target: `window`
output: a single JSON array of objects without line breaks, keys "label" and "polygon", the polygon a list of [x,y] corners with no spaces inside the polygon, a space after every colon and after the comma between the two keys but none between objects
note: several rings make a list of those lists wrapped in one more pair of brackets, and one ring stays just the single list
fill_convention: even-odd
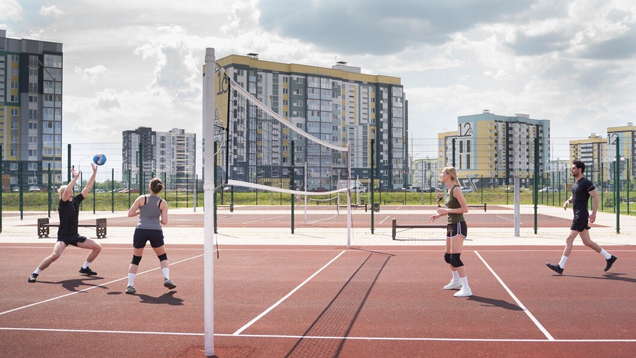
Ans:
[{"label": "window", "polygon": [[38,170],[38,163],[28,163],[28,170],[30,171],[34,171]]}]

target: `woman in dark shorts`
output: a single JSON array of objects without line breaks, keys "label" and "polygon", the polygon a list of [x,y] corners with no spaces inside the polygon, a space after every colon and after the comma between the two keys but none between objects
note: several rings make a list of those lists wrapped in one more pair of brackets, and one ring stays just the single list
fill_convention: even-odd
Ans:
[{"label": "woman in dark shorts", "polygon": [[149,189],[151,195],[143,195],[138,197],[129,210],[128,217],[140,216],[134,234],[133,245],[134,249],[133,256],[128,273],[128,284],[126,290],[126,294],[134,294],[136,290],[134,282],[146,243],[149,241],[159,260],[161,269],[164,277],[164,286],[169,289],[173,289],[177,286],[170,280],[169,273],[169,264],[164,246],[164,240],[162,226],[168,223],[168,203],[157,195],[165,188],[162,182],[159,178],[154,178],[150,180]]},{"label": "woman in dark shorts", "polygon": [[445,261],[449,264],[453,276],[451,282],[444,287],[445,290],[460,289],[453,295],[456,297],[465,297],[472,296],[472,292],[469,286],[465,268],[463,263],[460,258],[463,247],[464,240],[467,235],[467,226],[462,213],[468,212],[468,207],[459,185],[455,168],[453,167],[445,167],[442,171],[441,176],[441,180],[446,186],[448,190],[448,194],[446,204],[446,208],[437,209],[437,215],[432,215],[429,220],[433,221],[442,216],[447,215],[448,219],[446,242],[446,249],[444,257]]}]

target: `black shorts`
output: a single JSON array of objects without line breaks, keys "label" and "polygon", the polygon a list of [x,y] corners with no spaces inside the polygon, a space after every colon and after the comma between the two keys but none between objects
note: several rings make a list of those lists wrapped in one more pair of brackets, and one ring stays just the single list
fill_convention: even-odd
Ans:
[{"label": "black shorts", "polygon": [[591,229],[588,224],[588,221],[589,217],[575,217],[573,221],[570,229],[575,231],[582,232],[587,229],[587,230]]},{"label": "black shorts", "polygon": [[466,236],[467,238],[467,225],[465,221],[462,221],[455,224],[448,224],[447,227],[447,238],[451,238],[460,235],[465,238]]},{"label": "black shorts", "polygon": [[152,248],[156,248],[160,247],[164,245],[164,238],[162,230],[135,229],[133,243],[134,248],[144,248],[149,240]]},{"label": "black shorts", "polygon": [[75,246],[79,246],[76,244],[85,242],[88,239],[84,236],[82,236],[78,234],[71,236],[58,237],[57,241],[61,241],[65,243],[67,247],[69,245]]}]

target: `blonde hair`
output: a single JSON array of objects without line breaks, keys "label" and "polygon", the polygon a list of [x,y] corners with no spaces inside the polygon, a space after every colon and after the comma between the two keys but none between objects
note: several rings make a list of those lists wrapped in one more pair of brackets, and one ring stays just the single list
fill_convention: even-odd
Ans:
[{"label": "blonde hair", "polygon": [[461,187],[457,175],[456,170],[454,167],[450,166],[451,167],[447,167],[443,168],[442,172],[447,174],[450,175],[452,181],[457,185]]},{"label": "blonde hair", "polygon": [[66,190],[67,186],[68,185],[63,185],[58,189],[58,193],[60,196],[60,198],[65,190]]}]

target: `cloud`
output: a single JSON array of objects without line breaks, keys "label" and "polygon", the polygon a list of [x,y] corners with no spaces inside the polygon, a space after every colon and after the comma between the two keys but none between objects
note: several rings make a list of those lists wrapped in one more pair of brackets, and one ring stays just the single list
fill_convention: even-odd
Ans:
[{"label": "cloud", "polygon": [[97,82],[101,78],[108,73],[107,67],[100,65],[94,67],[82,69],[78,67],[75,67],[74,72],[82,75],[83,78],[88,82],[93,84]]},{"label": "cloud", "polygon": [[40,10],[39,14],[44,17],[50,17],[58,19],[59,18],[63,17],[66,13],[64,12],[56,6],[52,5],[48,7],[46,6],[42,6]]},{"label": "cloud", "polygon": [[0,3],[0,20],[5,20],[18,21],[22,19],[23,7],[15,0],[2,0]]},{"label": "cloud", "polygon": [[147,43],[135,49],[135,54],[141,55],[143,59],[149,59],[154,60],[154,81],[149,87],[153,90],[159,92],[175,101],[188,100],[192,101],[200,99],[201,91],[201,85],[200,80],[201,72],[199,67],[201,58],[203,57],[204,49],[198,47],[198,40],[189,37],[185,28],[178,26],[157,28],[157,36]]},{"label": "cloud", "polygon": [[400,0],[391,2],[354,0],[345,1],[335,0],[314,1],[301,7],[295,0],[262,0],[259,22],[264,29],[284,36],[298,39],[304,42],[310,42],[322,48],[348,54],[374,54],[379,55],[395,53],[420,44],[438,45],[447,42],[451,34],[470,29],[479,23],[501,21],[527,8],[533,3],[529,0],[517,1],[477,0],[473,1]]}]

